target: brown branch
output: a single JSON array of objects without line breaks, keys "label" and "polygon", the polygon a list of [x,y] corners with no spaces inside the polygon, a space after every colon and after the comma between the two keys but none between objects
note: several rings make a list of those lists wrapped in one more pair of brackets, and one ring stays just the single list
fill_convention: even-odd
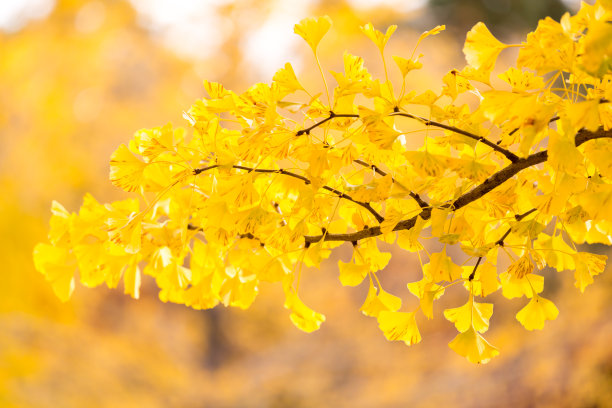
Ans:
[{"label": "brown branch", "polygon": [[394,112],[389,115],[392,116],[400,116],[405,117],[419,121],[425,125],[436,127],[454,132],[463,135],[486,145],[505,156],[509,160],[514,163],[520,160],[518,156],[510,151],[496,144],[481,136],[476,135],[470,132],[458,128],[433,121],[412,114],[401,112]]},{"label": "brown branch", "polygon": [[[374,164],[371,165],[366,162],[359,159],[355,159],[354,162],[361,165],[365,167],[371,168],[378,174],[384,177],[388,174]],[[406,189],[409,193],[410,197],[414,199],[421,208],[429,207],[429,204],[422,199],[419,195],[413,192]],[[392,176],[392,180],[395,184],[397,182]],[[402,188],[406,188],[403,185]],[[400,186],[402,185],[398,183]]]},{"label": "brown branch", "polygon": [[[495,242],[495,245],[502,246],[504,245],[504,241],[511,232],[512,228],[510,227],[499,240]],[[520,221],[527,216],[537,210],[536,208],[532,208],[532,209],[522,214],[517,214],[515,217],[516,221]]]},{"label": "brown branch", "polygon": [[468,281],[472,281],[474,279],[476,271],[479,265],[482,260],[483,257],[482,256],[478,258],[477,262],[474,267],[472,272],[471,273],[468,278]]},{"label": "brown branch", "polygon": [[[363,207],[371,213],[380,224],[384,221],[384,217],[377,212],[371,205],[370,203],[356,200],[347,194],[329,186],[322,186],[321,188],[336,194],[339,198],[343,198]],[[238,165],[233,165],[232,168],[257,173],[272,173],[281,174],[301,180],[306,184],[311,184],[311,181],[307,178],[301,175],[282,169],[261,169]],[[219,167],[219,165],[212,165],[203,168],[195,169],[193,172],[196,176],[204,171]]]},{"label": "brown branch", "polygon": [[[521,158],[487,178],[484,182],[473,189],[457,198],[453,203],[443,206],[443,208],[450,208],[453,212],[477,200],[515,175],[525,168],[545,162],[548,158],[548,151],[544,150],[533,154],[525,158]],[[377,236],[382,234],[380,227],[373,227],[351,233],[341,234],[329,234],[313,236],[304,236],[306,244],[316,243],[321,240],[330,241],[344,241],[353,242],[365,238]],[[577,134],[575,138],[575,144],[577,147],[588,141],[603,138],[612,138],[612,130],[607,131],[600,127],[597,131],[589,131],[585,129],[581,129]],[[430,218],[431,214],[431,207],[423,209],[420,214],[409,219],[401,221],[396,225],[393,231],[408,230],[414,226],[418,216],[426,220]]]},{"label": "brown branch", "polygon": [[332,119],[340,117],[344,117],[346,118],[350,117],[357,118],[361,117],[357,114],[337,114],[332,111],[330,111],[328,117],[318,122],[307,128],[300,130],[296,132],[296,136],[300,136],[304,134],[309,134],[312,130],[321,125]]}]

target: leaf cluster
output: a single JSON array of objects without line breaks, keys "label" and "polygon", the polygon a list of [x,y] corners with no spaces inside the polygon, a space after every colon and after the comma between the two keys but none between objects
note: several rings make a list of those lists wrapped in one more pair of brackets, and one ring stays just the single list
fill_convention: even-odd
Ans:
[{"label": "leaf cluster", "polygon": [[[307,18],[294,27],[312,49],[326,93],[305,89],[289,62],[275,74],[271,84],[257,83],[241,94],[205,80],[207,96],[198,101],[184,114],[190,129],[166,126],[138,131],[128,145],[121,145],[111,156],[110,180],[135,198],[103,205],[87,194],[79,213],[70,213],[58,203],[53,203],[49,243],[40,243],[34,250],[34,262],[62,300],[67,300],[74,289],[76,268],[81,283],[90,287],[105,284],[114,288],[123,280],[125,292],[137,299],[143,274],[152,276],[160,289],[159,298],[203,310],[220,304],[247,309],[255,299],[262,281],[282,285],[291,321],[306,333],[318,329],[326,317],[307,306],[299,297],[302,266],[317,267],[344,241],[353,244],[353,255],[349,262],[339,262],[339,280],[344,286],[370,285],[361,312],[376,319],[386,338],[416,345],[421,340],[416,317],[434,318],[434,303],[452,287],[465,289],[466,304],[443,311],[459,332],[448,346],[473,363],[485,363],[500,352],[481,335],[488,330],[494,304],[477,301],[501,289],[503,297],[531,299],[515,317],[528,330],[540,329],[559,314],[555,304],[541,296],[545,283],[540,271],[546,267],[574,272],[575,284],[582,292],[605,267],[606,256],[578,251],[577,243],[611,243],[612,153],[612,73],[609,68],[612,55],[612,6],[604,1],[582,7],[575,16],[564,15],[559,22],[544,18],[522,44],[506,44],[496,39],[482,22],[475,25],[467,34],[464,50],[468,66],[451,70],[442,78],[443,90],[418,93],[409,90],[409,74],[423,67],[415,50],[421,41],[444,30],[442,25],[422,34],[411,56],[392,56],[403,78],[400,85],[389,80],[385,48],[396,27],[391,25],[384,34],[368,24],[361,29],[379,50],[386,77],[373,78],[361,57],[343,54],[344,72],[331,72],[336,84],[331,90],[317,55],[317,47],[332,25],[329,17]],[[402,311],[402,299],[384,290],[377,275],[388,265],[391,254],[379,250],[379,242],[393,243],[419,256],[423,279],[406,284],[419,303],[415,310]],[[505,84],[496,87],[490,79],[499,54],[509,47],[519,47],[517,63],[498,76]],[[421,243],[430,237],[444,245],[442,251],[430,254]],[[460,265],[452,256],[451,246],[463,252],[467,260]],[[426,117],[413,114],[416,107],[428,109]],[[423,144],[412,150],[415,140]]]}]

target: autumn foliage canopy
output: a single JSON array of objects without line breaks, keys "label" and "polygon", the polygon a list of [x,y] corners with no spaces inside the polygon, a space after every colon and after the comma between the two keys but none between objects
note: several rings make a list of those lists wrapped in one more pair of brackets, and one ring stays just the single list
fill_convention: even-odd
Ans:
[{"label": "autumn foliage canopy", "polygon": [[[290,63],[277,71],[271,84],[257,83],[241,94],[226,89],[219,83],[204,81],[207,94],[184,113],[188,129],[165,126],[137,131],[127,145],[121,145],[110,157],[110,181],[134,197],[104,205],[87,194],[79,211],[73,214],[54,201],[48,242],[36,245],[33,259],[60,299],[68,301],[78,279],[83,285],[117,287],[122,280],[125,293],[138,298],[143,273],[156,279],[160,299],[204,310],[221,304],[246,309],[255,301],[261,281],[281,285],[292,323],[305,332],[317,330],[326,318],[300,299],[300,281],[308,278],[305,267],[316,267],[344,242],[353,246],[350,262],[338,261],[339,282],[345,286],[370,286],[360,312],[375,319],[386,338],[412,345],[421,341],[418,324],[437,316],[434,303],[449,290],[465,291],[465,303],[442,312],[459,332],[448,346],[473,363],[485,363],[500,352],[484,338],[494,307],[486,298],[499,290],[506,299],[521,298],[524,306],[515,316],[527,330],[542,329],[547,320],[557,319],[558,307],[540,295],[544,287],[543,268],[572,272],[576,288],[583,292],[605,268],[606,256],[578,250],[578,243],[612,244],[612,1],[583,6],[575,16],[565,14],[559,23],[547,17],[521,44],[503,44],[480,22],[467,33],[464,52],[468,65],[444,74],[442,91],[417,94],[409,88],[411,71],[424,68],[416,47],[429,36],[442,34],[444,25],[421,34],[411,55],[387,57],[384,50],[396,27],[380,32],[369,23],[360,28],[379,51],[386,76],[373,78],[361,56],[343,54],[344,72],[327,72],[317,54],[319,44],[332,25],[330,17],[306,18],[294,27],[311,49],[321,77],[321,89],[305,89]],[[419,303],[412,311],[402,306],[402,299],[383,288],[378,277],[392,256],[378,248],[382,242],[416,253],[422,268],[422,279],[406,284]],[[518,48],[518,60],[495,79],[491,74],[499,54],[508,48]],[[423,247],[425,240],[439,241],[436,252]],[[397,68],[404,80],[392,82],[388,74]]]}]

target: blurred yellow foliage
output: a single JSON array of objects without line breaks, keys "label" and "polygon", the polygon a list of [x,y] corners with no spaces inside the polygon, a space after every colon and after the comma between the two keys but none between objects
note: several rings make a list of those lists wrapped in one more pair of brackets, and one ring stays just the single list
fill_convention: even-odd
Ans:
[{"label": "blurred yellow foliage", "polygon": [[[548,406],[577,405],[605,406],[612,399],[610,301],[610,274],[603,274],[585,297],[576,297],[572,283],[547,274],[547,294],[561,307],[563,316],[536,335],[521,330],[513,317],[522,305],[496,305],[497,320],[488,337],[504,354],[477,370],[445,348],[455,329],[439,319],[416,326],[413,317],[392,320],[402,300],[410,297],[401,275],[417,279],[416,261],[397,251],[380,277],[386,287],[400,298],[366,283],[353,291],[339,290],[336,266],[339,257],[347,259],[350,253],[341,249],[333,262],[323,262],[324,273],[314,273],[302,284],[303,300],[289,305],[297,319],[312,316],[306,328],[320,324],[322,316],[304,305],[314,305],[334,323],[309,336],[296,332],[280,309],[284,293],[264,282],[261,296],[248,312],[221,310],[204,312],[158,303],[151,279],[144,277],[140,301],[101,289],[77,289],[70,303],[60,304],[43,276],[33,270],[31,248],[47,234],[49,202],[55,198],[71,209],[78,205],[85,190],[117,200],[126,197],[107,184],[108,158],[114,148],[136,129],[181,121],[181,110],[202,93],[199,81],[190,64],[177,59],[135,26],[135,13],[127,3],[119,0],[104,2],[104,21],[94,30],[96,15],[85,9],[89,2],[60,0],[50,17],[15,34],[1,36],[2,62],[0,69],[0,187],[5,195],[0,202],[1,272],[0,313],[0,405],[9,407],[222,406],[425,406],[528,405]],[[365,49],[356,39],[364,17],[342,3],[325,10],[355,47]],[[389,346],[374,323],[354,311],[362,305],[363,312],[379,317],[389,335],[412,344],[428,339],[410,348]],[[575,281],[582,291],[599,269],[585,263]],[[436,313],[465,302],[464,297],[454,295],[436,301]],[[229,64],[228,81],[243,84],[238,64]],[[341,54],[336,48],[321,46],[320,59]],[[528,296],[528,288],[502,280],[501,284]],[[434,287],[418,288],[417,293],[431,291],[431,304],[440,292]],[[383,13],[376,26],[387,26],[393,16]],[[363,272],[352,271],[344,283],[355,283]],[[411,250],[420,246],[415,237],[404,237]],[[276,280],[282,271],[271,270],[269,279]],[[228,51],[235,59],[241,52],[234,47]],[[477,271],[474,288],[486,270]],[[206,267],[190,265],[194,274]],[[149,146],[145,153],[153,154],[156,146]],[[419,35],[411,33],[411,45]],[[296,87],[290,75],[287,84]]]}]

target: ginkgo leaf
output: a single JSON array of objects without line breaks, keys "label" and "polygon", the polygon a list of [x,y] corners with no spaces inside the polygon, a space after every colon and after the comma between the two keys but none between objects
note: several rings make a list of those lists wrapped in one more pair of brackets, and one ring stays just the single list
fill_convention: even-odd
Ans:
[{"label": "ginkgo leaf", "polygon": [[427,223],[427,221],[420,217],[417,217],[415,224],[410,230],[406,231],[404,230],[398,231],[398,239],[397,243],[400,248],[413,252],[421,250],[423,248],[422,244],[418,240],[421,232]]},{"label": "ginkgo leaf", "polygon": [[454,323],[459,332],[464,332],[473,327],[473,329],[480,333],[483,333],[488,330],[489,324],[489,320],[493,312],[493,304],[487,303],[479,303],[474,301],[472,295],[467,303],[460,307],[444,310],[444,315],[446,319]]},{"label": "ginkgo leaf", "polygon": [[572,129],[578,130],[584,128],[591,131],[596,131],[601,124],[598,107],[600,103],[598,99],[572,103],[567,101],[564,112],[571,124]]},{"label": "ginkgo leaf", "polygon": [[519,279],[513,274],[506,271],[499,275],[502,288],[502,292],[503,296],[509,299],[525,296],[530,297],[534,296],[534,290],[535,294],[543,292],[544,281],[544,277],[539,275],[531,274],[525,276]]},{"label": "ginkgo leaf", "polygon": [[364,202],[375,202],[384,200],[388,198],[391,190],[393,178],[389,175],[385,175],[384,177],[375,179],[370,183],[361,185],[353,189],[349,187],[347,190],[353,199]]},{"label": "ginkgo leaf", "polygon": [[520,310],[516,315],[517,320],[528,330],[542,330],[546,320],[554,320],[557,318],[559,311],[553,302],[536,294],[525,307]]},{"label": "ginkgo leaf", "polygon": [[430,36],[434,36],[440,33],[446,29],[446,25],[437,25],[437,26],[430,30],[423,32],[419,37],[419,42],[426,38]]},{"label": "ginkgo leaf", "polygon": [[443,91],[442,95],[448,95],[453,100],[455,100],[459,94],[466,92],[470,90],[474,89],[470,82],[466,78],[462,77],[459,71],[453,69],[446,74],[442,79],[444,84]]},{"label": "ginkgo leaf", "polygon": [[584,38],[584,53],[580,59],[585,71],[594,76],[601,77],[607,74],[612,66],[612,28],[607,21],[594,21],[590,26]]},{"label": "ginkgo leaf", "polygon": [[389,39],[398,27],[394,25],[389,26],[384,34],[381,32],[375,29],[371,23],[368,23],[364,26],[360,27],[361,31],[375,44],[382,54]]},{"label": "ginkgo leaf", "polygon": [[309,17],[302,20],[294,26],[294,32],[303,38],[309,45],[315,54],[319,43],[323,37],[329,30],[332,24],[332,19],[326,15],[321,17]]},{"label": "ginkgo leaf", "polygon": [[575,267],[576,269],[574,274],[575,280],[575,286],[583,293],[587,286],[593,283],[593,276],[598,275],[604,271],[606,264],[607,256],[585,252],[579,252],[574,255]]},{"label": "ginkgo leaf", "polygon": [[43,274],[50,283],[54,292],[62,302],[68,301],[74,289],[75,285],[74,275],[76,266],[75,260],[67,248],[53,246],[45,244],[37,244],[34,250],[34,264],[37,270]]},{"label": "ginkgo leaf", "polygon": [[133,254],[140,252],[142,241],[142,214],[139,215],[133,214],[128,219],[114,218],[110,218],[106,221],[109,228],[109,237],[111,241],[118,245],[122,245],[126,253]]},{"label": "ginkgo leaf", "polygon": [[403,341],[408,345],[413,345],[419,343],[421,340],[421,336],[416,323],[415,312],[409,312],[411,313],[388,311],[381,311],[377,318],[380,330],[382,331],[387,339],[391,341]]},{"label": "ginkgo leaf", "polygon": [[53,200],[51,209],[52,215],[50,221],[50,227],[48,235],[50,241],[53,245],[57,245],[59,243],[63,240],[68,238],[70,227],[70,214],[61,204]]},{"label": "ginkgo leaf", "polygon": [[146,164],[140,160],[133,154],[129,150],[123,143],[111,156],[110,165],[110,181],[115,185],[129,192],[134,192],[139,190],[143,182],[143,174]]},{"label": "ginkgo leaf", "polygon": [[346,263],[338,260],[338,266],[340,274],[339,278],[343,286],[356,286],[360,284],[365,278],[369,272],[369,266],[364,264],[357,264],[352,262]]},{"label": "ginkgo leaf", "polygon": [[292,323],[301,330],[308,333],[318,330],[323,322],[325,321],[325,316],[314,311],[305,305],[295,292],[296,291],[291,290],[286,292],[286,298],[284,306],[292,312],[290,316]]},{"label": "ginkgo leaf", "polygon": [[433,319],[433,304],[434,300],[438,299],[443,295],[445,291],[444,287],[443,287],[425,279],[420,280],[420,281],[408,283],[407,287],[411,293],[419,299],[421,310],[428,319]]},{"label": "ginkgo leaf", "polygon": [[385,291],[381,287],[378,291],[371,281],[366,299],[360,309],[360,310],[365,316],[377,317],[381,311],[398,311],[401,307],[402,299]]},{"label": "ginkgo leaf", "polygon": [[471,362],[477,364],[484,364],[488,362],[495,356],[499,355],[499,351],[485,340],[480,334],[476,332],[474,328],[472,326],[464,332],[460,333],[449,343],[449,347],[458,354],[466,358]]},{"label": "ginkgo leaf", "polygon": [[404,78],[410,71],[420,69],[424,66],[422,63],[418,61],[419,57],[422,57],[422,54],[417,57],[413,59],[407,59],[402,57],[396,56],[392,57],[396,63],[401,73]]},{"label": "ginkgo leaf", "polygon": [[369,266],[371,272],[375,272],[384,269],[391,259],[391,253],[380,251],[377,244],[376,239],[366,239],[361,242],[359,246],[354,248],[360,261]]},{"label": "ginkgo leaf", "polygon": [[523,92],[531,90],[540,89],[544,87],[544,79],[540,76],[536,76],[533,72],[521,70],[515,67],[511,67],[506,71],[498,76],[499,78],[511,85],[513,92]]},{"label": "ginkgo leaf", "polygon": [[520,280],[526,275],[533,273],[534,266],[532,262],[528,256],[524,255],[516,261],[511,264],[506,273],[513,275],[516,279]]},{"label": "ginkgo leaf", "polygon": [[462,271],[461,267],[455,264],[450,257],[446,255],[446,247],[442,251],[442,252],[431,254],[429,263],[424,266],[424,270],[427,276],[431,276],[435,282],[446,281],[451,282],[461,277]]},{"label": "ginkgo leaf", "polygon": [[[475,296],[485,297],[492,293],[496,292],[501,287],[501,283],[499,281],[497,267],[489,262],[484,262],[479,265],[472,281],[464,284]],[[472,269],[468,269],[468,273],[471,274]],[[464,271],[464,278],[466,274]]]},{"label": "ginkgo leaf", "polygon": [[164,126],[151,129],[143,129],[136,132],[129,147],[138,152],[144,157],[145,161],[149,162],[165,152],[177,153],[176,145],[184,138],[184,128],[173,129],[171,123]]},{"label": "ginkgo leaf", "polygon": [[467,34],[463,52],[469,65],[475,68],[490,72],[494,68],[496,60],[500,52],[508,46],[496,39],[490,32],[484,23],[478,22]]},{"label": "ginkgo leaf", "polygon": [[273,81],[277,82],[280,86],[288,92],[293,92],[304,89],[298,80],[291,64],[287,62],[284,67],[278,70],[273,77]]}]

